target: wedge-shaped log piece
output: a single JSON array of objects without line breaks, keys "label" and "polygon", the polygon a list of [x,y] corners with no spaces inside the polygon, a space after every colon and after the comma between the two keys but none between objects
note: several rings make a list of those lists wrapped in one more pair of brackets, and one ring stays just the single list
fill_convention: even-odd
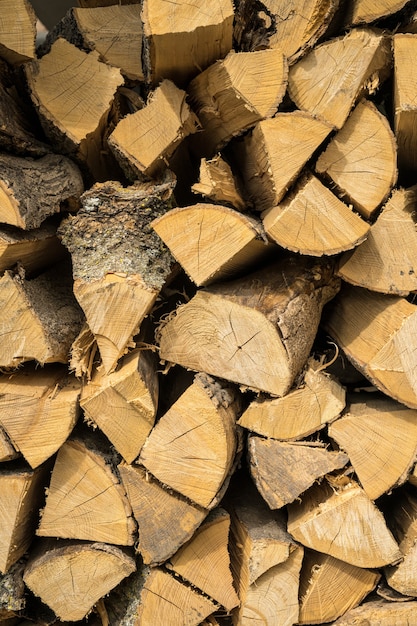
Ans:
[{"label": "wedge-shaped log piece", "polygon": [[288,70],[286,61],[281,50],[266,49],[248,53],[244,52],[238,53],[230,52],[224,60],[218,61],[192,80],[187,89],[193,107],[204,129],[193,138],[193,146],[202,156],[211,157],[234,137],[261,120],[274,115],[286,91]]},{"label": "wedge-shaped log piece", "polygon": [[72,291],[71,278],[66,268],[58,266],[30,280],[28,280],[7,270],[0,279],[0,366],[5,367],[15,367],[24,361],[35,360],[42,364],[53,362],[67,363],[71,344],[81,327],[83,317],[82,312],[74,298]]},{"label": "wedge-shaped log piece", "polygon": [[139,349],[131,352],[122,359],[117,371],[105,376],[100,370],[95,372],[90,382],[84,386],[80,403],[87,419],[93,421],[104,433],[127,462],[131,463],[138,456],[143,445],[154,424],[158,400],[158,380],[155,360],[150,352]]},{"label": "wedge-shaped log piece", "polygon": [[377,208],[384,202],[390,193],[397,179],[397,151],[395,138],[387,119],[370,101],[364,99],[359,103],[351,114],[343,127],[330,142],[326,149],[320,156],[315,166],[316,172],[334,183],[338,191],[366,218],[372,217]]},{"label": "wedge-shaped log piece", "polygon": [[316,480],[337,469],[341,469],[350,461],[346,454],[339,452],[330,452],[323,448],[306,444],[281,442],[252,435],[248,440],[248,453],[251,475],[260,493],[271,509],[278,509],[292,502],[313,485]]},{"label": "wedge-shaped log piece", "polygon": [[347,7],[347,23],[353,25],[367,23],[371,23],[377,20],[388,16],[399,11],[407,4],[407,0],[380,0],[376,3],[375,0],[349,0]]},{"label": "wedge-shaped log piece", "polygon": [[208,511],[191,503],[179,494],[165,488],[152,477],[143,467],[136,465],[120,464],[118,469],[136,520],[139,527],[139,539],[137,548],[142,557],[144,563],[154,566],[163,563],[194,535],[195,531],[207,515]]},{"label": "wedge-shaped log piece", "polygon": [[109,373],[116,367],[118,359],[126,352],[145,317],[150,311],[164,283],[171,271],[174,261],[166,247],[150,226],[151,221],[166,211],[174,182],[170,178],[159,183],[138,183],[130,187],[123,188],[118,183],[110,182],[95,185],[82,196],[83,208],[60,225],[59,234],[72,256],[75,295],[86,316],[88,325],[97,342],[105,372]]},{"label": "wedge-shaped log piece", "polygon": [[381,33],[368,28],[357,28],[349,32],[346,36],[333,39],[321,44],[290,68],[288,89],[290,97],[300,109],[309,111],[313,115],[323,119],[338,129],[342,128],[355,102],[367,91],[374,91],[379,82],[389,75],[391,51],[389,38]]},{"label": "wedge-shaped log piece", "polygon": [[375,571],[354,566],[326,554],[306,550],[304,556],[300,579],[300,611],[299,624],[319,624],[331,622],[359,604],[376,586],[381,576]]},{"label": "wedge-shaped log piece", "polygon": [[369,399],[352,396],[347,412],[339,419],[329,426],[329,434],[348,455],[363,488],[370,499],[374,500],[405,481],[417,456],[417,411],[407,408],[388,398]]},{"label": "wedge-shaped log piece", "polygon": [[163,0],[144,0],[142,11],[145,38],[144,43],[149,75],[147,79],[156,85],[164,78],[168,78],[180,86],[184,86],[195,76],[217,60],[223,58],[232,48],[234,8],[232,0],[215,0],[210,3],[210,12],[204,0],[198,0],[194,4],[178,2],[167,3]]},{"label": "wedge-shaped log piece", "polygon": [[21,467],[3,469],[0,473],[0,524],[1,528],[0,545],[0,573],[5,573],[20,558],[24,555],[33,540],[38,520],[39,509],[42,505],[44,488],[47,478],[47,470],[45,466],[32,471]]},{"label": "wedge-shaped log piece", "polygon": [[411,408],[417,408],[417,390],[415,378],[416,359],[414,346],[415,328],[417,321],[417,307],[404,298],[374,293],[361,288],[345,285],[333,308],[333,303],[324,324],[325,329],[331,335],[354,365],[381,391]]},{"label": "wedge-shaped log piece", "polygon": [[118,545],[133,545],[135,528],[130,505],[123,488],[111,468],[108,455],[79,440],[68,440],[59,450],[53,470],[45,506],[37,533],[39,536],[96,541],[102,541]]},{"label": "wedge-shaped log piece", "polygon": [[319,362],[309,358],[304,374],[303,382],[300,386],[281,398],[260,398],[252,401],[239,419],[238,424],[251,431],[270,438],[281,440],[295,440],[304,438],[322,428],[328,423],[337,418],[345,407],[345,389],[334,379],[321,370]]},{"label": "wedge-shaped log piece", "polygon": [[262,211],[277,205],[281,201],[288,189],[296,179],[305,164],[319,146],[326,138],[332,129],[330,125],[315,118],[307,112],[295,111],[290,113],[278,113],[272,118],[259,122],[249,134],[234,144],[234,156],[240,168],[246,191],[256,210]]},{"label": "wedge-shaped log piece", "polygon": [[77,420],[79,413],[79,400],[81,386],[74,376],[69,375],[66,367],[50,365],[42,369],[29,366],[12,374],[4,374],[0,376],[0,422],[16,448],[21,452],[32,468],[39,466],[54,454],[68,438]]},{"label": "wedge-shaped log piece", "polygon": [[417,85],[417,72],[415,67],[410,61],[417,50],[417,34],[396,34],[393,38],[394,66],[394,128],[398,146],[398,163],[401,170],[410,170],[414,173],[417,169],[417,132],[416,127],[417,107],[415,99],[415,92]]},{"label": "wedge-shaped log piece", "polygon": [[280,396],[286,394],[290,389],[296,376],[306,362],[317,331],[322,308],[339,290],[339,281],[334,277],[331,263],[314,264],[310,259],[285,259],[285,260],[237,280],[215,285],[200,291],[186,304],[178,308],[175,316],[160,331],[160,355],[162,359],[182,365],[193,370],[206,372],[246,386]]},{"label": "wedge-shaped log piece", "polygon": [[158,480],[204,508],[212,508],[216,496],[231,471],[237,446],[235,422],[239,409],[239,401],[235,391],[228,387],[223,386],[204,375],[197,375],[193,382],[173,405],[160,419],[142,448],[139,460]]},{"label": "wedge-shaped log piece", "polygon": [[29,589],[54,611],[57,617],[63,621],[76,621],[81,620],[88,614],[99,599],[107,594],[126,577],[136,570],[135,562],[131,555],[117,547],[103,543],[59,542],[53,542],[44,541],[30,557],[24,572],[24,580]]},{"label": "wedge-shaped log piece", "polygon": [[267,210],[263,215],[263,223],[268,236],[282,247],[301,254],[313,256],[334,255],[354,247],[365,239],[369,230],[370,226],[340,200],[315,177],[311,175],[300,181],[293,193],[289,194],[280,204]]},{"label": "wedge-shaped log piece", "polygon": [[0,56],[9,63],[14,64],[25,62],[35,57],[36,21],[36,15],[29,1],[25,0],[19,0],[15,2],[11,0],[6,0],[2,5],[2,18],[0,26]]},{"label": "wedge-shaped log piece", "polygon": [[143,176],[154,177],[166,168],[167,161],[184,138],[197,130],[197,119],[190,109],[185,99],[187,94],[171,81],[166,79],[151,94],[145,107],[134,113],[126,116],[118,124],[107,141],[128,177],[134,180]]},{"label": "wedge-shaped log piece", "polygon": [[12,444],[9,438],[6,433],[2,427],[0,427],[0,462],[12,460],[19,457],[19,453],[16,449]]},{"label": "wedge-shaped log piece", "polygon": [[392,602],[387,602],[383,600],[372,600],[347,612],[346,614],[334,622],[334,626],[352,626],[353,623],[356,626],[406,626],[413,623],[417,609],[417,601],[401,602],[394,601]]},{"label": "wedge-shaped log piece", "polygon": [[170,210],[150,224],[170,250],[173,255],[197,286],[206,285],[216,281],[227,279],[263,260],[276,248],[267,241],[261,222],[224,206],[205,203]]},{"label": "wedge-shaped log piece", "polygon": [[194,535],[192,539],[175,554],[171,558],[169,562],[170,569],[214,600],[228,611],[239,605],[239,600],[233,587],[232,576],[230,570],[230,559],[228,549],[228,545],[230,522],[230,516],[226,511],[220,508],[215,508]]},{"label": "wedge-shaped log piece", "polygon": [[45,222],[41,227],[28,231],[23,230],[5,225],[0,228],[0,272],[11,269],[19,263],[24,269],[26,275],[32,274],[46,269],[62,260],[65,254],[65,249],[61,244],[56,234],[56,227],[51,223]]},{"label": "wedge-shaped log piece", "polygon": [[343,255],[339,264],[338,273],[346,282],[366,288],[372,291],[406,296],[412,291],[417,290],[417,267],[415,270],[415,261],[417,253],[417,237],[416,224],[414,220],[414,212],[417,201],[417,187],[412,187],[408,189],[395,189],[379,215],[375,223],[371,227],[366,240],[354,250]]},{"label": "wedge-shaped log piece", "polygon": [[220,154],[210,159],[203,158],[200,163],[199,178],[198,182],[193,184],[191,189],[194,193],[202,195],[215,203],[229,205],[239,211],[245,211],[246,207],[246,203],[242,196],[230,166]]},{"label": "wedge-shaped log piece", "polygon": [[351,481],[339,487],[335,480],[331,484],[326,480],[307,491],[298,503],[288,504],[288,531],[294,538],[305,546],[317,551],[322,552],[358,567],[367,568],[376,568],[399,562],[402,556],[397,544],[387,526],[382,514],[356,482]]}]

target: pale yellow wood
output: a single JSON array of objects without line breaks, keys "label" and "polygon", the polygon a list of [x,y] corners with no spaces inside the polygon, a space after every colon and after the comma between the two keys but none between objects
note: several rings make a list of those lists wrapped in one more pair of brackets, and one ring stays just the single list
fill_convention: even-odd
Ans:
[{"label": "pale yellow wood", "polygon": [[365,23],[371,23],[383,17],[390,15],[399,11],[407,4],[407,0],[349,0],[347,7],[348,23],[354,25]]},{"label": "pale yellow wood", "polygon": [[19,229],[9,228],[7,226],[0,228],[0,271],[2,272],[13,267],[19,262],[25,269],[28,274],[37,271],[41,270],[58,261],[63,257],[64,249],[60,243],[57,236],[55,227],[51,224],[46,223],[39,228],[28,231],[23,231]]},{"label": "pale yellow wood", "polygon": [[230,205],[238,211],[245,211],[247,207],[244,199],[241,194],[229,164],[219,154],[211,159],[202,159],[200,163],[199,178],[198,182],[193,184],[191,189],[194,193],[203,195],[213,202],[220,204]]},{"label": "pale yellow wood", "polygon": [[19,453],[12,444],[9,438],[1,426],[0,428],[0,462],[12,460],[19,457]]},{"label": "pale yellow wood", "polygon": [[27,61],[35,57],[36,21],[36,15],[29,1],[25,0],[3,0],[1,8],[0,33],[0,56],[5,59],[8,63],[17,64]]},{"label": "pale yellow wood", "polygon": [[412,626],[417,610],[417,601],[405,602],[386,602],[383,600],[372,600],[348,612],[334,623],[334,626],[370,626]]},{"label": "pale yellow wood", "polygon": [[263,260],[272,252],[272,245],[268,243],[260,221],[244,215],[233,209],[224,206],[205,203],[201,203],[171,210],[152,222],[152,227],[168,247],[173,255],[196,285],[200,286],[227,279],[250,268]]},{"label": "pale yellow wood", "polygon": [[411,60],[417,52],[417,34],[403,34],[399,33],[393,36],[394,70],[394,129],[398,145],[398,162],[400,170],[411,170],[415,172],[417,168],[417,124],[416,120],[417,110],[415,99],[415,94],[417,86],[417,74],[415,66]]},{"label": "pale yellow wood", "polygon": [[74,372],[76,377],[81,378],[85,377],[86,381],[92,380],[91,379],[94,363],[97,353],[98,348],[93,334],[89,328],[87,323],[84,323],[80,331],[71,346],[71,352],[69,364],[70,371]]},{"label": "pale yellow wood", "polygon": [[403,555],[403,561],[396,566],[385,568],[384,573],[388,583],[391,587],[400,593],[409,596],[417,597],[417,541],[417,494],[414,486],[407,486],[409,487],[398,492],[399,497],[395,504],[390,512],[390,518],[394,535],[399,543],[400,549]]},{"label": "pale yellow wood", "polygon": [[305,110],[340,129],[346,121],[352,107],[362,94],[368,90],[373,91],[380,80],[388,75],[390,70],[390,41],[387,36],[368,28],[356,28],[343,37],[335,38],[321,44],[290,68],[288,90],[291,98],[299,109]]}]

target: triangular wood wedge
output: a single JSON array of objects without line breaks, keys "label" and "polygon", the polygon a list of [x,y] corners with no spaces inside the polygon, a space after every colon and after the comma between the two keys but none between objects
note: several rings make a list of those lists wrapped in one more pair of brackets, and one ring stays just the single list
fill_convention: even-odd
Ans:
[{"label": "triangular wood wedge", "polygon": [[379,0],[376,4],[375,0],[350,0],[347,6],[347,18],[346,23],[352,25],[367,23],[369,24],[377,20],[388,16],[401,10],[406,5],[408,0]]},{"label": "triangular wood wedge", "polygon": [[24,580],[29,589],[54,611],[61,620],[71,622],[81,620],[88,614],[99,599],[107,594],[126,577],[136,570],[135,562],[131,555],[117,547],[102,543],[52,542],[42,542],[37,551],[31,555],[24,572]]},{"label": "triangular wood wedge", "polygon": [[282,247],[301,254],[312,256],[334,255],[353,248],[365,239],[369,230],[369,225],[357,215],[345,204],[341,201],[313,175],[304,178],[291,193],[278,205],[267,210],[262,216],[265,230],[269,237]]},{"label": "triangular wood wedge", "polygon": [[330,452],[323,448],[306,444],[281,442],[252,435],[248,439],[248,458],[252,477],[260,493],[271,509],[278,509],[292,502],[310,487],[316,480],[333,471],[344,467],[349,461],[348,455],[340,452]]},{"label": "triangular wood wedge", "polygon": [[394,110],[394,128],[398,146],[398,163],[401,171],[410,171],[414,174],[417,169],[417,159],[415,155],[417,150],[417,134],[416,125],[417,107],[415,97],[417,85],[417,74],[415,66],[411,61],[417,50],[417,34],[403,34],[399,33],[393,36],[394,68],[394,100],[393,104]]},{"label": "triangular wood wedge", "polygon": [[326,121],[338,129],[342,128],[355,102],[367,91],[374,91],[376,85],[390,74],[391,54],[389,38],[382,33],[368,28],[358,28],[350,31],[347,35],[327,41],[319,45],[290,68],[288,90],[291,98],[298,108],[308,111],[313,115]]},{"label": "triangular wood wedge", "polygon": [[142,448],[139,461],[160,481],[204,508],[210,508],[216,503],[215,498],[231,471],[237,447],[236,428],[235,424],[239,409],[239,400],[236,391],[217,382],[205,375],[197,375],[192,383],[172,406],[159,420]]},{"label": "triangular wood wedge", "polygon": [[219,154],[211,159],[201,158],[198,182],[193,184],[191,189],[194,193],[202,195],[214,203],[229,205],[239,211],[245,211],[246,207],[246,203],[241,194],[231,168],[227,161]]},{"label": "triangular wood wedge", "polygon": [[414,261],[417,257],[417,233],[414,212],[417,201],[417,187],[412,187],[408,189],[395,189],[371,228],[365,241],[351,252],[348,252],[342,256],[339,264],[338,273],[345,281],[378,292],[389,293],[406,296],[412,291],[417,291],[417,268]]},{"label": "triangular wood wedge", "polygon": [[338,291],[340,283],[334,278],[331,264],[315,264],[309,259],[288,259],[236,280],[214,285],[198,292],[190,301],[177,309],[176,315],[161,328],[159,334],[161,358],[196,371],[204,371],[216,376],[279,396],[286,394],[292,386],[294,379],[306,362],[316,334],[322,308]]},{"label": "triangular wood wedge", "polygon": [[1,374],[0,379],[0,422],[16,449],[20,451],[32,468],[39,466],[54,454],[68,438],[79,416],[79,398],[82,385],[62,366],[46,366],[42,369],[28,366],[11,374]]},{"label": "triangular wood wedge", "polygon": [[163,563],[194,535],[195,531],[207,515],[208,511],[195,505],[170,489],[166,489],[151,476],[143,467],[136,465],[120,464],[118,469],[136,520],[139,528],[139,540],[137,544],[137,548],[143,559],[144,563],[154,566]]},{"label": "triangular wood wedge", "polygon": [[281,440],[292,440],[301,439],[324,427],[326,423],[330,422],[337,418],[345,407],[345,389],[334,379],[321,370],[319,362],[309,359],[302,382],[299,387],[291,391],[282,398],[260,398],[252,401],[239,419],[238,424],[251,431],[270,438]]},{"label": "triangular wood wedge", "polygon": [[300,579],[300,614],[298,623],[309,625],[331,622],[359,604],[375,587],[381,576],[377,571],[356,567],[326,554],[306,550],[304,556]]},{"label": "triangular wood wedge", "polygon": [[405,481],[417,456],[417,411],[407,408],[388,398],[368,399],[359,395],[359,397],[352,396],[349,406],[345,414],[329,426],[329,434],[348,455],[363,488],[370,499],[374,500]]},{"label": "triangular wood wedge", "polygon": [[10,0],[6,0],[2,6],[2,18],[0,26],[0,56],[5,59],[8,63],[15,64],[19,64],[34,58],[36,54],[35,50],[36,28],[36,15],[30,2],[26,0],[18,0],[17,2]]},{"label": "triangular wood wedge", "polygon": [[227,279],[260,262],[273,252],[275,247],[267,241],[261,222],[224,206],[206,203],[200,203],[191,206],[173,209],[152,222],[151,226],[168,247],[173,255],[197,286],[205,285],[213,282]]},{"label": "triangular wood wedge", "polygon": [[281,50],[266,49],[248,53],[244,52],[236,53],[232,50],[224,60],[219,60],[191,81],[187,89],[191,102],[204,129],[193,138],[193,146],[201,156],[212,157],[233,138],[263,119],[274,116],[286,90],[288,70],[286,60]]},{"label": "triangular wood wedge", "polygon": [[0,227],[0,272],[13,268],[18,263],[23,267],[27,276],[30,274],[44,270],[62,260],[65,254],[65,249],[61,244],[56,234],[56,227],[51,223],[45,222],[41,227],[27,231],[16,228],[5,226]]},{"label": "triangular wood wedge", "polygon": [[315,118],[307,112],[296,111],[288,113],[277,113],[273,118],[261,121],[241,141],[237,141],[234,145],[233,155],[239,166],[245,189],[256,210],[262,211],[277,205],[282,199],[299,174],[305,164],[332,130],[332,126]]},{"label": "triangular wood wedge", "polygon": [[12,460],[19,457],[20,455],[19,453],[12,444],[4,429],[0,425],[0,462],[4,462],[7,461]]},{"label": "triangular wood wedge", "polygon": [[68,440],[59,450],[53,470],[45,506],[37,534],[44,537],[55,537],[101,541],[118,545],[134,545],[135,524],[132,518],[131,508],[123,488],[111,468],[109,456],[78,440]]},{"label": "triangular wood wedge", "polygon": [[332,182],[338,191],[347,202],[351,202],[356,210],[365,218],[372,217],[377,208],[386,200],[397,179],[397,150],[395,138],[387,119],[370,101],[363,99],[356,107],[350,115],[343,127],[332,139],[325,150],[318,159],[315,166],[316,172]]},{"label": "triangular wood wedge", "polygon": [[413,624],[417,610],[417,601],[400,602],[387,602],[383,600],[372,600],[347,612],[346,614],[333,623],[333,626],[369,626],[407,626]]},{"label": "triangular wood wedge", "polygon": [[317,551],[325,553],[358,567],[369,568],[376,568],[399,562],[402,558],[399,548],[387,526],[382,514],[356,482],[351,481],[339,487],[334,480],[331,485],[325,480],[319,485],[315,485],[302,497],[300,502],[288,505],[288,531],[294,538],[305,546]]}]

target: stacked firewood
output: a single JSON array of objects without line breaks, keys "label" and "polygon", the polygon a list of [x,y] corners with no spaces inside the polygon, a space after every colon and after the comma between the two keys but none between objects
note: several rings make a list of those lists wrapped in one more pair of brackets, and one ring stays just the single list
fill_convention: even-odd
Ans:
[{"label": "stacked firewood", "polygon": [[316,624],[404,626],[416,623],[417,598],[417,185],[417,7],[404,0],[215,0],[211,2],[79,0],[36,50],[36,15],[27,0],[2,0],[0,34],[0,626],[51,626],[70,622],[95,626],[283,626]]}]

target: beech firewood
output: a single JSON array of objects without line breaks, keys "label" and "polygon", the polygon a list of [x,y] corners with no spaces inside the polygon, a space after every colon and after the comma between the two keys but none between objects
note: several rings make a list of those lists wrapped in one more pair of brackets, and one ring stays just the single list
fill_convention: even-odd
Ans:
[{"label": "beech firewood", "polygon": [[411,408],[417,408],[417,389],[415,379],[415,367],[414,328],[417,317],[417,307],[399,296],[389,296],[371,292],[362,288],[345,285],[334,306],[330,305],[329,314],[323,326],[334,339],[354,365],[381,391]]},{"label": "beech firewood", "polygon": [[68,440],[59,450],[53,470],[45,506],[37,533],[38,536],[97,541],[126,546],[134,544],[135,524],[132,517],[132,512],[124,489],[118,480],[110,465],[110,454],[100,451],[83,440]]},{"label": "beech firewood", "polygon": [[367,399],[359,395],[359,397],[352,396],[349,406],[345,414],[329,426],[329,434],[347,454],[364,490],[370,499],[374,500],[405,481],[417,457],[417,411],[407,408],[388,398]]},{"label": "beech firewood", "polygon": [[288,88],[289,95],[298,108],[326,121],[338,129],[342,128],[355,102],[367,92],[371,92],[389,75],[391,52],[389,38],[383,34],[368,28],[357,28],[351,30],[347,35],[327,41],[317,46],[303,58],[290,68]]},{"label": "beech firewood", "polygon": [[19,559],[23,556],[33,540],[38,520],[39,509],[43,502],[43,490],[47,477],[47,470],[46,466],[33,470],[29,470],[22,467],[10,467],[0,470],[0,522],[1,526],[0,549],[0,572],[4,573]]},{"label": "beech firewood", "polygon": [[69,436],[78,418],[79,410],[80,383],[73,376],[69,375],[65,366],[50,366],[39,369],[29,365],[17,372],[0,375],[0,423],[8,435],[15,448],[20,451],[33,469],[42,464],[56,452]]},{"label": "beech firewood", "polygon": [[315,177],[311,175],[302,179],[293,191],[282,200],[280,204],[267,210],[262,216],[265,230],[269,237],[282,247],[301,254],[312,256],[334,255],[357,246],[365,239],[369,230],[369,225],[352,211],[349,207],[340,200]]},{"label": "beech firewood", "polygon": [[234,208],[239,211],[246,211],[246,203],[241,194],[239,188],[229,164],[219,154],[211,159],[202,159],[200,163],[199,178],[198,182],[194,183],[191,188],[194,193],[200,194],[214,203],[221,204],[225,204]]},{"label": "beech firewood", "polygon": [[273,118],[261,121],[241,141],[237,141],[234,145],[233,155],[239,167],[246,191],[256,210],[262,211],[277,205],[282,199],[306,163],[314,152],[330,133],[332,129],[330,125],[315,118],[307,112],[295,111],[290,113],[277,113]]},{"label": "beech firewood", "polygon": [[5,225],[0,228],[0,273],[7,269],[11,269],[18,264],[23,267],[27,276],[41,270],[44,270],[64,259],[65,253],[65,249],[61,244],[56,234],[56,228],[51,222],[44,222],[41,227],[28,231],[23,230]]},{"label": "beech firewood", "polygon": [[417,139],[416,122],[417,108],[415,100],[415,96],[417,85],[417,74],[415,68],[410,62],[417,49],[417,34],[399,34],[393,35],[394,71],[394,127],[398,148],[398,163],[400,170],[416,172],[417,168],[417,159],[415,155],[417,147]]},{"label": "beech firewood", "polygon": [[313,359],[309,359],[301,385],[281,398],[259,398],[252,401],[239,419],[238,424],[243,427],[262,436],[280,440],[295,440],[304,438],[322,428],[328,423],[337,418],[345,407],[345,390],[336,380],[325,373],[318,362]]},{"label": "beech firewood", "polygon": [[64,244],[71,252],[74,278],[74,293],[85,314],[88,325],[97,342],[105,373],[112,371],[129,347],[133,347],[132,338],[138,333],[140,325],[153,306],[161,288],[170,274],[174,262],[169,252],[150,226],[151,221],[167,210],[173,184],[169,178],[159,183],[141,183],[125,188],[114,182],[96,184],[82,196],[82,208],[75,216],[71,216],[60,226],[59,233]]},{"label": "beech firewood", "polygon": [[372,600],[364,604],[349,611],[335,622],[333,626],[352,626],[353,623],[356,626],[406,626],[412,624],[416,614],[417,608],[417,601],[401,602],[387,602],[383,600]]},{"label": "beech firewood", "polygon": [[322,552],[358,567],[367,568],[376,568],[400,562],[402,556],[398,546],[387,526],[382,514],[356,482],[347,480],[339,481],[330,478],[319,485],[315,485],[306,492],[299,501],[288,505],[288,532],[303,545],[316,551]]},{"label": "beech firewood", "polygon": [[362,100],[356,107],[342,128],[332,139],[324,152],[320,155],[315,167],[317,173],[324,176],[333,183],[338,191],[346,201],[351,202],[356,210],[365,218],[371,218],[375,211],[386,199],[390,193],[397,179],[397,152],[395,139],[387,119],[370,101]]},{"label": "beech firewood", "polygon": [[224,60],[219,60],[191,81],[187,89],[191,103],[203,128],[193,139],[193,148],[202,156],[211,158],[234,137],[238,135],[261,120],[273,116],[282,100],[286,90],[288,69],[285,58],[280,50],[265,49],[249,53],[244,52],[238,53],[231,51]]},{"label": "beech firewood", "polygon": [[56,155],[47,155],[37,160],[12,156],[4,154],[0,156],[0,222],[16,226],[25,229],[33,229],[39,227],[46,218],[63,210],[76,210],[78,206],[78,199],[84,189],[82,178],[79,169],[70,159]]},{"label": "beech firewood", "polygon": [[136,521],[139,528],[139,540],[137,544],[137,548],[145,563],[153,566],[163,563],[194,535],[195,531],[207,515],[208,511],[191,503],[178,493],[164,487],[158,482],[142,467],[138,465],[130,465],[123,463],[118,468],[124,486]]},{"label": "beech firewood", "polygon": [[21,455],[19,453],[13,445],[8,436],[2,427],[0,425],[0,462],[12,460],[17,458]]},{"label": "beech firewood", "polygon": [[136,570],[135,562],[131,555],[118,547],[101,543],[59,542],[44,541],[37,548],[30,557],[26,566],[23,578],[29,589],[54,611],[61,620],[71,622],[83,619],[91,610],[98,600],[107,594],[124,578]]},{"label": "beech firewood", "polygon": [[164,415],[158,421],[141,450],[139,461],[160,481],[204,508],[212,508],[217,502],[216,498],[224,483],[229,478],[238,446],[235,423],[239,413],[239,399],[234,389],[218,383],[204,375],[197,375],[192,383]]},{"label": "beech firewood", "polygon": [[347,13],[346,20],[346,24],[355,25],[367,23],[369,24],[377,20],[388,16],[401,10],[406,5],[408,0],[378,0],[377,2],[374,0],[349,0],[346,7]]},{"label": "beech firewood", "polygon": [[285,395],[290,389],[296,376],[306,362],[317,331],[322,308],[339,290],[339,282],[334,278],[331,264],[314,264],[306,258],[294,260],[290,258],[236,280],[215,285],[200,291],[187,303],[178,308],[175,316],[160,329],[160,358],[196,371],[203,371],[243,385],[279,396]]},{"label": "beech firewood", "polygon": [[300,609],[299,624],[319,624],[331,622],[359,604],[376,586],[381,576],[377,571],[356,567],[326,554],[305,550],[303,564],[300,577]]},{"label": "beech firewood", "polygon": [[142,15],[145,39],[144,40],[147,78],[154,86],[166,77],[181,87],[185,86],[190,80],[217,60],[225,57],[232,47],[234,8],[231,0],[212,0],[209,12],[204,0],[199,0],[194,3],[172,2],[168,3],[163,0],[143,0]]},{"label": "beech firewood", "polygon": [[293,443],[281,442],[252,435],[248,439],[248,459],[252,477],[260,493],[271,509],[278,509],[292,502],[313,485],[316,480],[333,471],[344,467],[349,461],[348,455],[340,452],[331,452],[323,448],[299,442]]},{"label": "beech firewood", "polygon": [[36,22],[36,15],[29,1],[25,0],[11,1],[13,0],[5,0],[2,4],[2,19],[0,25],[0,56],[9,63],[14,64],[19,64],[27,61],[35,57]]},{"label": "beech firewood", "polygon": [[152,222],[151,226],[161,238],[179,263],[196,285],[200,286],[227,279],[267,259],[276,249],[267,239],[260,221],[225,206],[206,203],[200,203],[194,205],[171,210]]}]

